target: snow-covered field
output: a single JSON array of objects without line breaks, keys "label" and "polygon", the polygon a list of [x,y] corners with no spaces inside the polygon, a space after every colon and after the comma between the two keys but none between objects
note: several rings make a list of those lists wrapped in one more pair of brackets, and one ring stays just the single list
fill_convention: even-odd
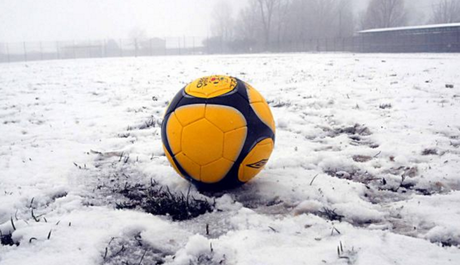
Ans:
[{"label": "snow-covered field", "polygon": [[[0,64],[0,229],[1,233],[0,264],[361,264],[400,264],[409,265],[460,264],[460,55],[446,54],[393,55],[355,54],[289,54],[283,55],[164,57],[79,60]],[[201,194],[174,173],[162,151],[159,125],[167,103],[179,89],[195,78],[212,74],[229,74],[249,82],[263,94],[271,106],[277,125],[275,150],[265,170],[251,182],[238,189],[218,194]],[[185,221],[173,221],[172,217],[147,213],[140,207],[129,209],[129,202],[145,195],[145,189],[167,190],[174,197],[189,193],[187,201],[207,200],[214,207],[213,211]]]}]

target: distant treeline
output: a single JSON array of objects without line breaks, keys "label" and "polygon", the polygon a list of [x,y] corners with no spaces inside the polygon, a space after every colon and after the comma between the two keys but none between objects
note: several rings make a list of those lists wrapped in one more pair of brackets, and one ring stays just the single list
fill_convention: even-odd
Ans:
[{"label": "distant treeline", "polygon": [[[353,0],[249,0],[247,6],[236,15],[232,14],[232,9],[228,1],[222,0],[216,3],[212,13],[213,18],[212,25],[212,37],[208,38],[204,43],[208,50],[233,52],[270,51],[283,51],[285,47],[290,47],[294,43],[304,43],[313,39],[324,39],[345,38],[353,36],[357,30],[406,26],[414,10],[408,8],[405,0],[371,0],[366,10],[357,16],[353,11]],[[438,0],[433,4],[431,17],[426,23],[447,23],[460,22],[460,0]]]}]

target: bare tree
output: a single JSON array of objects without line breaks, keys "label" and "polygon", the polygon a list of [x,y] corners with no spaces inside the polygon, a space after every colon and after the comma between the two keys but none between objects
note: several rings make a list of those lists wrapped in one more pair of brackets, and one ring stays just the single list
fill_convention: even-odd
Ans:
[{"label": "bare tree", "polygon": [[336,6],[337,4],[336,11],[337,16],[338,20],[337,31],[336,37],[352,36],[353,35],[354,27],[354,20],[352,6],[352,2],[347,0],[336,0]]},{"label": "bare tree", "polygon": [[256,1],[259,12],[260,18],[262,23],[263,35],[264,40],[265,48],[268,48],[271,38],[272,25],[272,21],[274,16],[274,12],[276,8],[276,5],[280,3],[279,2],[278,0],[254,0],[252,1]]},{"label": "bare tree", "polygon": [[147,38],[144,30],[138,27],[133,27],[129,33],[129,37],[135,50],[135,56],[137,56],[138,51],[145,48],[148,46],[147,42]]},{"label": "bare tree", "polygon": [[212,18],[213,22],[211,30],[214,37],[218,37],[225,41],[230,41],[233,37],[234,21],[232,17],[232,9],[230,5],[225,0],[219,0],[215,5],[212,12]]},{"label": "bare tree", "polygon": [[250,41],[250,46],[265,49],[272,49],[277,48],[282,50],[287,48],[296,47],[301,43],[305,43],[312,39],[344,37],[351,36],[354,30],[354,22],[352,9],[350,0],[251,0],[246,8],[242,10],[237,19],[235,34],[236,43],[243,44],[247,41]]},{"label": "bare tree", "polygon": [[276,11],[275,12],[275,22],[274,20],[276,27],[276,39],[278,47],[279,49],[281,43],[286,36],[286,32],[288,29],[288,22],[290,17],[289,15],[291,0],[279,0]]},{"label": "bare tree", "polygon": [[241,11],[235,24],[238,31],[234,34],[238,34],[237,38],[244,39],[254,39],[258,38],[260,34],[259,27],[260,26],[258,22],[256,10],[256,2],[251,1],[247,7]]},{"label": "bare tree", "polygon": [[436,24],[443,23],[453,23],[460,22],[460,0],[439,0],[438,3],[433,5],[433,10],[431,18],[431,22]]},{"label": "bare tree", "polygon": [[361,20],[361,25],[362,29],[379,28],[385,28],[403,26],[407,25],[407,12],[404,0],[371,0],[368,7]]}]

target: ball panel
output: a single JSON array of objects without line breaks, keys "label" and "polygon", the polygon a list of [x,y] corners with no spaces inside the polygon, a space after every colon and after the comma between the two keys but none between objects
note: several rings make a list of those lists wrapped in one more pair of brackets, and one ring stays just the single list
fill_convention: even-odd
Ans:
[{"label": "ball panel", "polygon": [[201,181],[205,183],[216,183],[223,179],[226,175],[234,163],[233,162],[223,158],[220,159],[207,165],[201,167]]},{"label": "ball panel", "polygon": [[274,141],[270,138],[268,138],[258,142],[245,158],[239,167],[238,174],[238,179],[243,182],[247,182],[260,172],[268,161],[274,146]]},{"label": "ball panel", "polygon": [[237,128],[241,128],[246,126],[246,120],[244,116],[236,109],[231,107],[218,105],[214,105],[208,104],[206,107],[205,118],[209,121],[215,125],[224,132],[226,132],[237,129]]},{"label": "ball panel", "polygon": [[182,168],[189,176],[198,181],[200,181],[201,175],[201,166],[196,163],[182,153],[180,153],[175,156],[175,158],[178,162]]},{"label": "ball panel", "polygon": [[178,92],[171,101],[168,105],[165,112],[164,117],[165,117],[169,114],[175,110],[180,102],[184,97],[183,98],[183,93],[184,89],[182,89],[178,91]]},{"label": "ball panel", "polygon": [[199,79],[188,85],[177,93],[168,107],[165,116],[161,134],[167,158],[178,174],[190,181],[200,189],[217,190],[232,188],[243,184],[251,179],[262,170],[272,151],[275,139],[275,124],[269,107],[262,95],[250,85],[233,77],[217,76],[212,76]]},{"label": "ball panel", "polygon": [[255,89],[250,85],[248,83],[244,82],[245,85],[247,89],[248,98],[250,103],[261,102],[265,102],[265,101],[261,94]]},{"label": "ball panel", "polygon": [[244,145],[247,135],[247,127],[243,127],[238,129],[225,133],[224,138],[224,144],[223,157],[229,160],[235,162],[238,157]]},{"label": "ball panel", "polygon": [[166,128],[167,139],[173,155],[174,155],[180,152],[181,150],[182,132],[183,128],[179,121],[174,113],[172,113],[169,117]]},{"label": "ball panel", "polygon": [[171,156],[164,145],[163,144],[163,149],[168,160],[176,172],[183,178],[185,178],[181,173],[178,168]]},{"label": "ball panel", "polygon": [[237,83],[236,79],[228,76],[215,75],[213,76],[209,76],[200,78],[195,80],[191,83],[185,88],[185,92],[190,95],[195,97],[202,98],[213,98],[227,93],[231,91],[236,87]]},{"label": "ball panel", "polygon": [[183,126],[185,126],[199,120],[203,118],[205,114],[205,109],[206,105],[204,104],[195,104],[191,105],[188,105],[177,108],[174,112],[177,118],[182,125]]},{"label": "ball panel", "polygon": [[250,104],[254,111],[261,121],[271,128],[274,134],[275,132],[275,123],[270,109],[267,103],[265,102],[255,102],[257,103],[252,103]]},{"label": "ball panel", "polygon": [[184,154],[196,163],[200,165],[205,165],[217,160],[222,157],[224,135],[222,131],[214,125],[205,119],[202,119],[198,121],[188,125],[183,129],[182,136],[182,149]]}]

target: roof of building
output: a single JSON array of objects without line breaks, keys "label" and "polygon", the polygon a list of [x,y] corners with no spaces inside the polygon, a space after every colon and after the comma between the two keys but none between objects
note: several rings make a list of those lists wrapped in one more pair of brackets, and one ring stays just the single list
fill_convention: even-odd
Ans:
[{"label": "roof of building", "polygon": [[415,26],[403,27],[385,28],[371,29],[367,30],[359,31],[360,35],[362,33],[374,33],[385,32],[404,31],[411,30],[430,29],[449,28],[456,27],[460,27],[460,23],[451,23],[447,24],[435,24],[427,25]]}]

